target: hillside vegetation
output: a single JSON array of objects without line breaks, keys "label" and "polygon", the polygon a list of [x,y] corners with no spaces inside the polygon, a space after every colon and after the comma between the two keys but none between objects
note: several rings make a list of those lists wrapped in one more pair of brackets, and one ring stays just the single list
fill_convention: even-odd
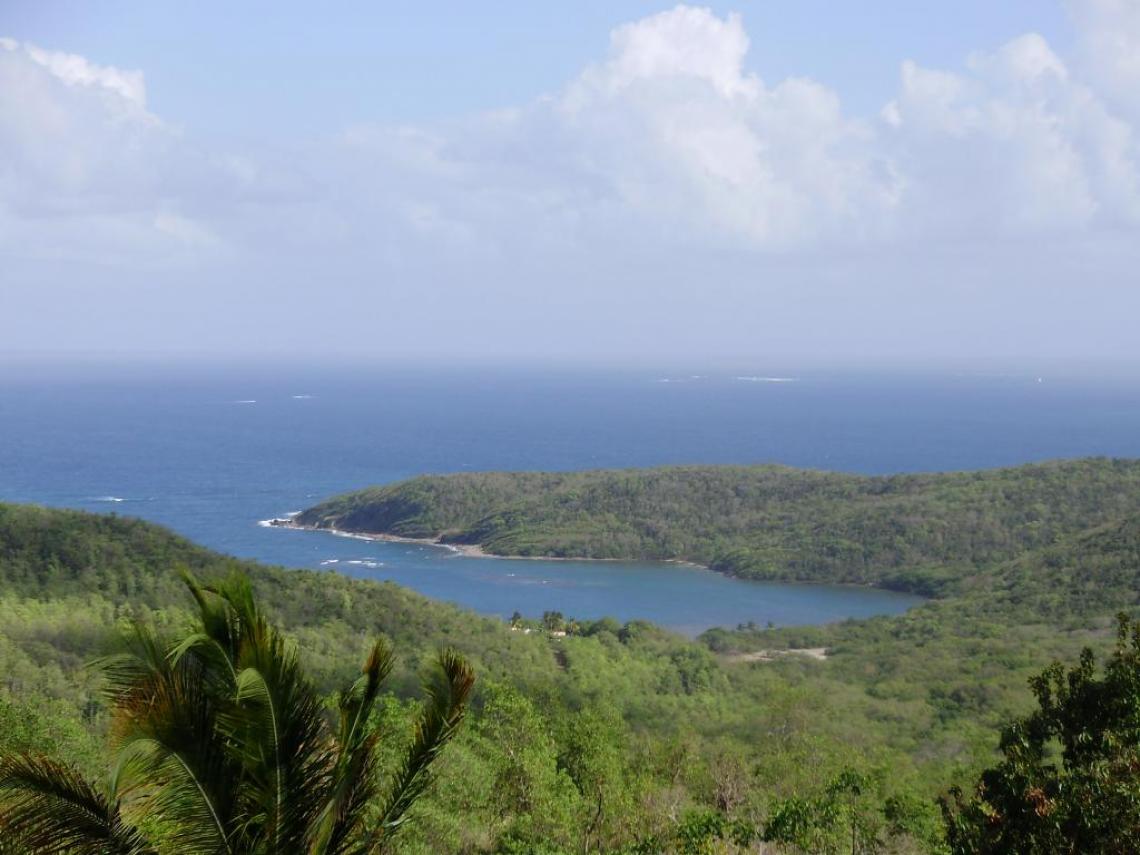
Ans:
[{"label": "hillside vegetation", "polygon": [[[778,483],[803,488],[784,511],[789,527],[813,531],[815,546],[798,550],[805,567],[827,568],[832,519],[884,541],[885,506],[913,509],[898,518],[895,550],[937,555],[931,531],[962,544],[966,558],[927,565],[927,579],[944,579],[939,596],[903,615],[791,629],[723,628],[691,642],[641,622],[583,621],[569,638],[513,631],[505,624],[421,597],[395,585],[354,580],[329,572],[289,571],[217,555],[152,524],[110,516],[0,504],[0,751],[31,747],[73,760],[90,772],[107,766],[103,746],[109,716],[96,673],[85,667],[132,619],[185,630],[192,614],[177,571],[184,566],[206,582],[239,571],[250,577],[260,602],[295,642],[320,691],[329,692],[353,678],[372,637],[389,637],[401,656],[378,714],[388,733],[411,733],[421,677],[440,646],[454,645],[472,662],[479,679],[471,717],[440,761],[439,777],[393,848],[402,852],[753,852],[762,837],[784,852],[850,852],[853,833],[863,852],[943,852],[946,844],[936,798],[954,784],[969,790],[982,769],[995,763],[998,727],[1033,709],[1029,679],[1054,660],[1074,661],[1081,649],[1112,650],[1116,612],[1140,612],[1140,532],[1134,463],[1094,460],[967,475],[866,479],[773,469],[671,469],[652,472],[467,476],[421,479],[333,503],[360,509],[357,520],[309,511],[310,523],[461,538],[496,519],[476,510],[482,500],[506,507],[524,483],[529,502],[541,503],[544,482],[565,505],[607,506],[598,484],[611,478],[635,483],[745,477],[754,495],[776,495]],[[788,655],[766,662],[750,652],[826,647],[826,662]],[[655,500],[626,498],[629,507],[648,508]],[[762,512],[774,519],[780,512],[773,498]],[[390,514],[380,526],[363,509]],[[717,529],[746,533],[740,521]],[[852,488],[850,508],[838,497]]]},{"label": "hillside vegetation", "polygon": [[475,544],[497,555],[688,560],[745,578],[872,584],[929,594],[958,590],[968,577],[1031,550],[1051,546],[1076,533],[1135,514],[1140,507],[1140,461],[1087,459],[975,472],[870,477],[767,466],[739,467],[686,466],[639,470],[605,470],[565,473],[466,473],[425,477],[349,493],[305,510],[296,521],[303,525]]},{"label": "hillside vegetation", "polygon": [[[933,797],[948,772],[975,768],[990,755],[987,742],[951,735],[953,763],[938,759],[938,770],[911,756],[912,734],[892,745],[888,727],[869,724],[875,702],[858,686],[818,674],[805,683],[811,665],[794,661],[765,667],[723,664],[708,648],[643,623],[583,622],[576,637],[514,632],[505,624],[430,600],[392,584],[355,580],[329,572],[288,571],[214,554],[152,524],[126,518],[0,504],[0,752],[30,748],[66,758],[91,774],[109,764],[103,747],[109,716],[97,673],[86,667],[135,619],[182,632],[191,625],[191,607],[178,573],[184,566],[205,582],[240,572],[250,577],[259,600],[294,640],[319,689],[330,692],[354,678],[375,634],[390,638],[399,656],[380,715],[387,732],[411,734],[423,674],[442,645],[454,646],[472,662],[479,680],[470,721],[440,761],[439,778],[393,850],[414,853],[506,851],[561,852],[673,849],[677,839],[757,838],[772,813],[787,799],[810,796],[818,800],[819,815],[809,826],[813,840],[848,840],[842,810],[865,812],[868,834],[905,842],[906,851],[926,851],[940,836]],[[827,785],[853,768],[868,779],[864,798],[844,808]],[[890,831],[883,812],[888,800],[906,797],[913,828]],[[829,702],[849,710],[843,717],[827,713]]]}]

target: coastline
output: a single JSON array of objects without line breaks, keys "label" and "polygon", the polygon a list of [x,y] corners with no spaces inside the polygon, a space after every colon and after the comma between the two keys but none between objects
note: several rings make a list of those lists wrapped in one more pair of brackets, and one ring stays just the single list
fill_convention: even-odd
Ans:
[{"label": "coastline", "polygon": [[476,545],[456,544],[443,543],[439,538],[414,538],[382,533],[370,533],[353,532],[339,529],[301,524],[293,521],[298,512],[280,517],[259,521],[259,525],[266,527],[328,533],[337,536],[369,541],[403,543],[444,548],[466,557],[483,558],[501,558],[508,557],[489,554]]},{"label": "coastline", "polygon": [[372,532],[355,532],[327,527],[305,525],[295,522],[295,517],[301,512],[293,512],[280,517],[259,521],[260,526],[305,531],[330,533],[337,536],[369,541],[400,543],[443,548],[464,557],[527,561],[602,562],[613,562],[624,563],[637,562],[674,564],[712,572],[708,566],[680,559],[639,559],[553,556],[537,555],[505,555],[488,552],[476,544],[460,544],[445,542],[438,536],[434,538],[419,538]]},{"label": "coastline", "polygon": [[298,511],[275,518],[259,521],[258,526],[326,533],[341,537],[374,542],[400,543],[441,548],[463,557],[520,561],[532,561],[670,564],[712,573],[728,578],[750,583],[801,586],[810,586],[824,585],[830,587],[875,590],[917,597],[922,601],[933,600],[939,597],[885,587],[868,582],[823,582],[794,579],[752,579],[721,571],[715,570],[710,566],[682,559],[609,558],[533,555],[508,555],[489,552],[476,544],[460,544],[445,542],[439,536],[432,538],[418,538],[375,532],[356,532],[333,528],[299,524],[293,519],[302,512]]}]

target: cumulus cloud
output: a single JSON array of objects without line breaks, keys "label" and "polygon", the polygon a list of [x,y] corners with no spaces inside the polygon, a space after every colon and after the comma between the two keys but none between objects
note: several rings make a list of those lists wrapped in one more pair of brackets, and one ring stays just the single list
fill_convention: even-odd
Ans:
[{"label": "cumulus cloud", "polygon": [[1012,41],[992,53],[972,56],[964,73],[926,69],[913,62],[903,63],[899,95],[882,112],[889,130],[881,140],[903,181],[901,213],[906,232],[917,234],[1056,231],[1079,230],[1096,225],[1136,224],[1140,219],[1140,184],[1137,177],[1138,149],[1131,126],[1111,113],[1091,89],[1073,80],[1066,66],[1040,35],[1028,34]]},{"label": "cumulus cloud", "polygon": [[[991,51],[974,53],[959,69],[932,69],[910,60],[900,64],[899,86],[876,117],[847,115],[839,93],[805,77],[768,83],[745,70],[749,44],[740,16],[719,17],[706,9],[681,6],[617,28],[611,35],[609,55],[555,93],[530,104],[417,135],[373,128],[370,142],[378,175],[410,189],[448,232],[491,241],[520,227],[529,235],[572,235],[588,242],[602,233],[626,238],[780,251],[926,240],[1015,237],[1133,226],[1140,220],[1139,154],[1134,125],[1092,84],[1077,76],[1040,35],[1029,33]],[[352,140],[357,151],[369,150],[366,133]]]},{"label": "cumulus cloud", "polygon": [[1090,80],[1114,106],[1129,115],[1134,122],[1140,122],[1140,4],[1134,0],[1071,0],[1068,4],[1072,16],[1077,26],[1079,64]]},{"label": "cumulus cloud", "polygon": [[[109,66],[99,66],[76,54],[49,51],[30,44],[23,46],[23,50],[32,61],[47,69],[57,78],[70,86],[79,86],[105,90],[121,98],[123,107],[145,110],[146,95],[143,74],[138,70],[124,70]],[[4,39],[0,46],[11,52],[18,52],[22,47],[12,39]]]},{"label": "cumulus cloud", "polygon": [[871,128],[844,115],[837,94],[808,79],[792,78],[771,86],[743,69],[749,43],[739,16],[720,19],[707,10],[678,7],[615,30],[608,61],[588,69],[549,105],[558,120],[555,130],[573,144],[583,171],[639,216],[704,239],[726,236],[744,243],[783,248],[819,239],[858,235],[874,230],[895,202],[893,176],[874,151]]},{"label": "cumulus cloud", "polygon": [[522,239],[530,245],[557,246],[612,241],[793,249],[821,240],[850,241],[879,234],[897,200],[897,179],[875,150],[873,124],[844,115],[838,94],[804,77],[770,85],[744,70],[749,41],[738,15],[720,19],[707,10],[681,7],[616,29],[606,59],[587,68],[561,90],[529,104],[430,128],[355,128],[343,138],[337,164],[366,185],[370,220],[390,229],[402,206],[421,227],[437,226],[469,249]]},{"label": "cumulus cloud", "polygon": [[147,109],[144,74],[94,63],[81,56],[51,51],[9,39],[0,39],[0,249],[12,255],[137,264],[160,262],[185,251],[216,245],[211,219],[225,218],[245,182],[238,161],[198,150],[176,130]]},{"label": "cumulus cloud", "polygon": [[[958,69],[934,69],[910,60],[901,63],[898,90],[884,95],[881,114],[855,117],[844,110],[840,93],[804,76],[768,82],[747,70],[749,40],[741,18],[683,5],[616,28],[607,54],[554,93],[496,112],[420,127],[355,127],[324,144],[296,150],[274,180],[260,159],[199,150],[147,109],[144,75],[7,40],[0,41],[0,224],[25,247],[34,236],[55,252],[84,232],[102,234],[102,245],[180,247],[203,253],[237,241],[253,252],[317,251],[356,243],[394,263],[420,252],[472,254],[555,247],[573,249],[620,243],[780,252],[974,238],[985,240],[1135,227],[1140,220],[1140,162],[1133,100],[1140,85],[1140,7],[1132,0],[1084,0],[1074,5],[1084,57],[1065,61],[1036,33],[973,55]],[[282,172],[302,178],[281,184]]]},{"label": "cumulus cloud", "polygon": [[749,48],[749,41],[739,14],[731,14],[724,19],[717,18],[706,9],[679,6],[671,11],[661,13],[618,27],[610,35],[611,55],[605,63],[584,73],[577,86],[585,88],[599,88],[611,96],[643,81],[655,81],[665,78],[701,80],[709,84],[720,97],[754,96],[759,86],[758,78],[742,74],[742,65]]}]

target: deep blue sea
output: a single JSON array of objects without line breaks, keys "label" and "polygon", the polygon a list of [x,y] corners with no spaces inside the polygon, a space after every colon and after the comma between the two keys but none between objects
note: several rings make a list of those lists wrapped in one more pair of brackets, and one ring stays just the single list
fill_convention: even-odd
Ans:
[{"label": "deep blue sea", "polygon": [[431,472],[648,466],[675,463],[778,463],[864,473],[980,468],[1083,455],[1140,456],[1140,381],[1118,376],[914,372],[904,375],[751,371],[689,372],[413,367],[381,364],[331,367],[42,367],[0,363],[0,499],[138,516],[161,523],[202,544],[238,556],[398,582],[431,596],[497,615],[555,609],[579,618],[646,618],[687,633],[743,622],[802,624],[905,610],[915,599],[887,592],[837,587],[750,583],[678,565],[497,560],[460,557],[440,548],[358,541],[327,534],[260,528],[257,521],[300,509],[337,492]]}]

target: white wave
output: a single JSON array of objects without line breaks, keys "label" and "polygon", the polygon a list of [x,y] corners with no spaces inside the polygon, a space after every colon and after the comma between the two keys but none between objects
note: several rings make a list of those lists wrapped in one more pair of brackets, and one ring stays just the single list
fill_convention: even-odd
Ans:
[{"label": "white wave", "polygon": [[125,501],[125,498],[109,495],[107,496],[102,496],[93,498],[92,501],[115,503],[120,503]]},{"label": "white wave", "polygon": [[800,378],[786,377],[745,376],[738,376],[734,378],[737,381],[759,383],[791,383],[798,382]]},{"label": "white wave", "polygon": [[299,515],[302,511],[290,511],[282,516],[258,521],[258,525],[262,527],[275,527],[291,523],[295,517]]},{"label": "white wave", "polygon": [[232,403],[239,404],[255,404],[258,402],[254,399],[245,399],[241,400],[237,400]]},{"label": "white wave", "polygon": [[291,398],[295,400],[308,400],[313,398],[313,395],[305,394],[298,395],[292,395]]},{"label": "white wave", "polygon": [[336,565],[341,563],[354,566],[360,566],[374,569],[385,566],[383,562],[369,559],[340,559],[332,558],[323,560],[319,562],[320,566],[327,566]]}]

